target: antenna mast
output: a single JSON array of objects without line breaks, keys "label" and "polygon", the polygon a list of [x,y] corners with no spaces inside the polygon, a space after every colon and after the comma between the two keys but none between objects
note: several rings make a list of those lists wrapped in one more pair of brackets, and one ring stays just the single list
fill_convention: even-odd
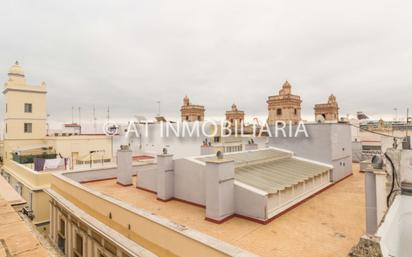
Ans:
[{"label": "antenna mast", "polygon": [[72,123],[73,125],[74,123],[74,108],[72,105],[71,109]]},{"label": "antenna mast", "polygon": [[160,113],[161,113],[160,110],[160,101],[157,101],[158,107],[158,112],[157,116],[160,117],[161,116]]},{"label": "antenna mast", "polygon": [[93,107],[93,118],[94,132],[97,133],[96,119],[95,106],[94,104]]},{"label": "antenna mast", "polygon": [[78,107],[78,117],[79,121],[80,135],[81,133],[81,107]]},{"label": "antenna mast", "polygon": [[409,108],[407,108],[406,119],[406,137],[408,137],[409,123]]}]

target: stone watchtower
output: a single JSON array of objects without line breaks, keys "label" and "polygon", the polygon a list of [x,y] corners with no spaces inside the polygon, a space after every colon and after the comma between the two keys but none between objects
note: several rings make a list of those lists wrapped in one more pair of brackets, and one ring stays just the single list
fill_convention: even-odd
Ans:
[{"label": "stone watchtower", "polygon": [[278,94],[279,95],[269,96],[267,101],[268,107],[268,124],[271,125],[275,124],[280,121],[287,122],[291,122],[296,125],[301,119],[301,100],[300,96],[293,95],[291,91],[291,84],[286,80]]},{"label": "stone watchtower", "polygon": [[237,106],[234,104],[233,104],[230,111],[226,111],[226,120],[230,122],[232,124],[236,124],[234,123],[241,124],[244,120],[244,115],[245,117],[244,111],[238,110]]},{"label": "stone watchtower", "polygon": [[201,105],[195,105],[191,104],[189,99],[186,95],[183,100],[183,105],[182,105],[180,110],[181,114],[181,120],[184,121],[203,121],[204,119],[205,108]]},{"label": "stone watchtower", "polygon": [[332,94],[331,94],[328,99],[327,103],[320,104],[316,104],[314,108],[315,114],[315,118],[318,122],[321,119],[325,121],[338,121],[339,119],[339,115],[338,110],[339,112],[338,102],[337,104],[336,97]]},{"label": "stone watchtower", "polygon": [[[8,79],[4,84],[4,88],[3,90],[5,106],[4,119],[4,153],[11,153],[12,150],[22,145],[29,145],[42,144],[47,134],[47,125],[46,98],[47,88],[45,83],[43,82],[39,85],[31,85],[27,84],[24,71],[17,61],[9,70],[8,75]],[[4,158],[9,158],[5,154]]]}]

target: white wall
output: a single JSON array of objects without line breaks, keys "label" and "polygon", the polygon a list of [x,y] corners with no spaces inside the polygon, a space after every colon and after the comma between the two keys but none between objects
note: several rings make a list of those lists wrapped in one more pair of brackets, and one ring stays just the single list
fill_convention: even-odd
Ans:
[{"label": "white wall", "polygon": [[240,215],[249,217],[260,220],[266,220],[266,209],[267,195],[258,193],[250,189],[235,182],[235,213]]},{"label": "white wall", "polygon": [[184,200],[192,202],[198,204],[205,205],[205,165],[200,163],[185,159],[176,159],[175,162],[174,174],[175,182],[174,187],[175,193],[175,197]]}]

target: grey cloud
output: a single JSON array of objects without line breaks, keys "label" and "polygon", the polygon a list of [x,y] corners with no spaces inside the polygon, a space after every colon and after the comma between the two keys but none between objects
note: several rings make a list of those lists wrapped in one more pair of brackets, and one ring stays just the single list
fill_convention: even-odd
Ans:
[{"label": "grey cloud", "polygon": [[410,69],[412,62],[412,17],[410,13],[412,5],[409,1],[249,1],[187,0],[165,1],[36,1],[4,1],[0,14],[1,41],[0,80],[5,82],[8,68],[16,59],[21,62],[30,83],[39,83],[44,80],[49,85],[48,108],[52,119],[62,121],[70,120],[71,106],[82,106],[85,118],[90,117],[93,104],[97,108],[99,117],[104,117],[106,106],[111,105],[112,116],[125,118],[137,113],[151,116],[157,113],[156,101],[161,100],[163,115],[177,118],[183,95],[188,94],[193,102],[205,105],[209,116],[220,116],[235,102],[248,114],[266,115],[266,97],[275,94],[286,78],[292,83],[294,92],[303,98],[303,115],[311,117],[314,103],[325,101],[330,93],[336,94],[343,115],[361,110],[373,114],[392,115],[394,107],[406,108],[410,102],[412,79]]}]

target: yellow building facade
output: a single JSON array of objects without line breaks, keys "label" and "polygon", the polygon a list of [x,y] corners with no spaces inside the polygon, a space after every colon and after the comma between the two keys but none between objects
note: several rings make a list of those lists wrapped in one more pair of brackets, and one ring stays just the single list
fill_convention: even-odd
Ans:
[{"label": "yellow building facade", "polygon": [[67,169],[76,168],[77,163],[83,164],[101,162],[107,162],[112,160],[112,138],[104,135],[47,136],[47,114],[46,101],[47,87],[44,82],[38,85],[28,85],[22,66],[17,62],[9,68],[8,79],[5,83],[3,91],[4,97],[4,127],[1,154],[3,162],[1,170],[1,174],[28,203],[24,211],[39,229],[47,231],[49,220],[49,210],[48,203],[51,198],[43,191],[50,186],[50,172],[43,171],[39,172],[33,170],[33,163],[20,161],[24,159],[31,159],[35,156],[54,156],[59,155],[70,160]]}]

